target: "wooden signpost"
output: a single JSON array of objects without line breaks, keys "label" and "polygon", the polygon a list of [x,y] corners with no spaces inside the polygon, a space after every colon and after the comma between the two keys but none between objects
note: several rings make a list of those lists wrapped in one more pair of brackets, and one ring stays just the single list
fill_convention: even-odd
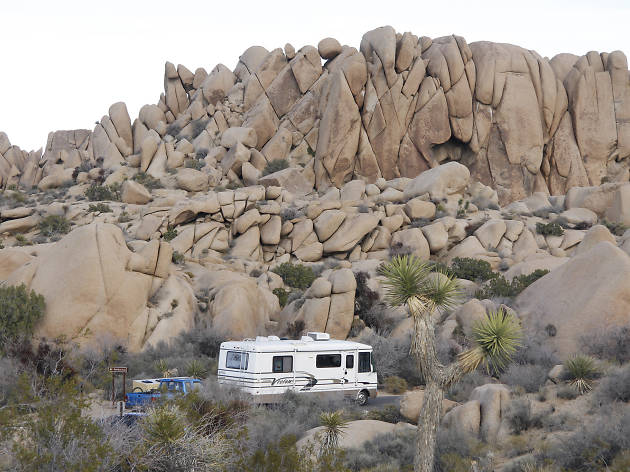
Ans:
[{"label": "wooden signpost", "polygon": [[122,367],[109,367],[109,370],[112,374],[112,405],[115,406],[115,375],[121,373],[123,374],[123,402],[126,395],[126,375],[128,371],[128,367]]}]

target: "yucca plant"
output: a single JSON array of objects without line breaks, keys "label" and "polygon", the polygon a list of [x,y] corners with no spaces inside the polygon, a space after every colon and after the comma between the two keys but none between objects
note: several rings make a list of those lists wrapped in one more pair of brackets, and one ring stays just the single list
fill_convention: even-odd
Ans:
[{"label": "yucca plant", "polygon": [[589,356],[577,355],[565,361],[564,365],[565,369],[565,377],[569,382],[580,394],[584,394],[592,389],[592,381],[599,375],[599,370],[594,359]]},{"label": "yucca plant", "polygon": [[165,359],[158,359],[155,363],[154,365],[156,370],[158,371],[160,375],[164,377],[168,377],[168,373],[169,369],[168,364]]},{"label": "yucca plant", "polygon": [[336,412],[325,412],[320,415],[320,423],[323,428],[323,433],[321,437],[321,444],[320,455],[325,455],[334,452],[338,447],[340,437],[348,427],[348,421],[343,416],[342,412],[338,411]]},{"label": "yucca plant", "polygon": [[441,313],[456,306],[460,297],[459,284],[454,277],[443,272],[431,272],[431,266],[413,255],[403,255],[395,257],[378,270],[382,276],[386,300],[393,307],[404,305],[413,319],[414,330],[410,352],[415,358],[426,384],[423,403],[418,421],[418,436],[414,464],[414,472],[433,472],[437,431],[441,417],[443,399],[446,391],[459,381],[464,375],[473,371],[481,365],[489,369],[499,369],[507,365],[519,345],[520,325],[512,315],[501,311],[489,314],[474,327],[472,339],[473,346],[459,357],[457,361],[444,367],[437,358],[435,343],[435,321]]},{"label": "yucca plant", "polygon": [[488,373],[498,374],[510,361],[513,355],[521,345],[521,327],[519,321],[511,314],[501,310],[487,313],[484,318],[474,323],[472,330],[472,339],[474,347],[460,354],[459,361],[467,372],[472,372],[482,365]]},{"label": "yucca plant", "polygon": [[194,358],[187,366],[186,371],[187,375],[191,377],[198,378],[205,378],[207,371],[202,362]]}]

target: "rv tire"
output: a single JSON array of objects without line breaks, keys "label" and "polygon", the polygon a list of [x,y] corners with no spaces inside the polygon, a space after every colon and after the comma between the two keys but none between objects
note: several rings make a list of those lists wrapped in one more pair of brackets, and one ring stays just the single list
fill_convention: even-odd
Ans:
[{"label": "rv tire", "polygon": [[357,404],[361,406],[367,405],[369,397],[369,392],[366,390],[361,390],[357,395],[356,400]]}]

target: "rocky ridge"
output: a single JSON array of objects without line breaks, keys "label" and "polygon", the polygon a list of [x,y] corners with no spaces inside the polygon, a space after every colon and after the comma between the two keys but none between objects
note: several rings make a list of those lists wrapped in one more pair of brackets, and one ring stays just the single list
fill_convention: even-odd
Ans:
[{"label": "rocky ridge", "polygon": [[[37,334],[50,338],[63,335],[89,345],[111,336],[137,351],[200,325],[210,325],[233,337],[288,333],[297,326],[345,338],[364,328],[355,307],[356,274],[368,273],[372,290],[380,292],[376,268],[395,253],[408,253],[447,265],[457,258],[481,259],[510,280],[538,269],[552,270],[520,294],[513,306],[530,329],[555,328],[548,342],[563,356],[571,355],[585,326],[628,323],[628,296],[604,276],[612,263],[620,274],[629,269],[630,235],[621,229],[630,224],[629,150],[630,78],[622,52],[546,58],[516,46],[482,42],[468,45],[463,38],[452,36],[432,40],[384,27],[365,33],[359,51],[327,37],[318,46],[268,51],[256,45],[244,52],[233,72],[221,64],[209,72],[166,64],[163,93],[157,105],[145,105],[132,123],[124,103],[114,104],[94,129],[51,132],[44,152],[25,153],[0,134],[0,176],[4,191],[0,205],[0,230],[5,248],[0,250],[0,279],[10,284],[24,283],[45,296],[48,310]],[[467,294],[463,305],[443,322],[440,336],[457,349],[457,327],[467,331],[475,317],[503,301],[475,299],[478,283],[461,280]],[[317,277],[304,292],[291,289],[272,269],[288,261],[314,267]],[[409,334],[409,320],[398,312],[392,336]],[[578,298],[593,289],[593,284],[607,289],[591,304]],[[544,233],[538,225],[561,224],[561,232]],[[292,293],[285,307],[280,306],[279,288]],[[66,231],[49,230],[51,221],[70,224]],[[600,274],[594,281],[580,276],[586,268]]]}]

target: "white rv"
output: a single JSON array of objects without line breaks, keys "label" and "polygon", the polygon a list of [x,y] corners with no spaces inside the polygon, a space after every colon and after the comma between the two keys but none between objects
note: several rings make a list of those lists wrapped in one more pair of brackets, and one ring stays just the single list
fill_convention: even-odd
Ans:
[{"label": "white rv", "polygon": [[286,391],[317,393],[340,392],[353,396],[360,405],[367,403],[368,399],[377,395],[377,374],[374,370],[372,362],[372,346],[350,341],[331,339],[328,333],[309,332],[307,336],[302,336],[300,340],[291,340],[281,339],[275,336],[261,337],[239,341],[229,341],[221,343],[218,364],[218,383],[236,385],[254,396],[260,403],[271,403]]}]

